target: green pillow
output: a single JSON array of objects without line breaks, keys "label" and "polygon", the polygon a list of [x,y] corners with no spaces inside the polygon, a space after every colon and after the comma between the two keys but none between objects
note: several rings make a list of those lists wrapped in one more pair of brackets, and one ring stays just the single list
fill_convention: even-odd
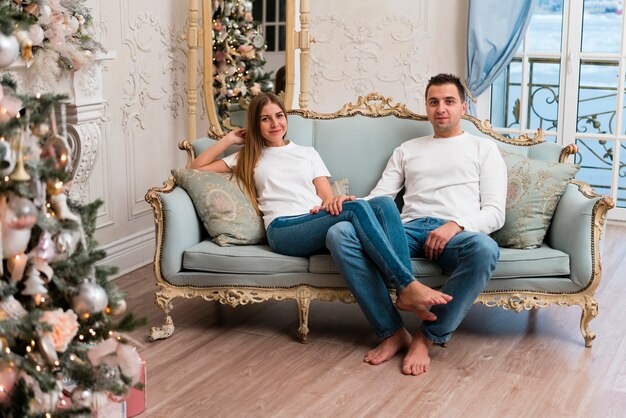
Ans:
[{"label": "green pillow", "polygon": [[191,198],[197,212],[207,231],[214,242],[221,246],[249,244],[255,244],[265,241],[266,234],[262,218],[256,211],[252,203],[240,188],[235,177],[228,173],[224,174],[192,169],[174,169],[172,171],[176,184],[185,189]]},{"label": "green pillow", "polygon": [[553,162],[531,159],[500,149],[507,168],[508,183],[506,205],[506,216],[505,223],[501,229],[491,235],[501,247],[528,249],[540,247],[542,244],[558,202],[570,181],[578,171],[579,166],[573,164]]}]

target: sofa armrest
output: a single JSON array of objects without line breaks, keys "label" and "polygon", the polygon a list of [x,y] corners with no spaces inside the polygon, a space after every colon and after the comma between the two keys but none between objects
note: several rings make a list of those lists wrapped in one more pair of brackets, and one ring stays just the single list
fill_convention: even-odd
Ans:
[{"label": "sofa armrest", "polygon": [[601,275],[600,258],[600,243],[604,229],[606,211],[614,206],[612,199],[606,196],[596,195],[588,184],[579,181],[573,180],[560,199],[553,217],[547,237],[548,244],[553,248],[567,253],[570,257],[570,279],[582,288],[590,286],[597,286]]},{"label": "sofa armrest", "polygon": [[152,204],[155,214],[155,221],[157,225],[157,246],[155,258],[155,272],[164,280],[182,270],[183,253],[186,249],[202,240],[205,232],[202,224],[197,215],[191,199],[184,189],[175,186],[171,179],[168,187],[149,191],[145,199]]}]

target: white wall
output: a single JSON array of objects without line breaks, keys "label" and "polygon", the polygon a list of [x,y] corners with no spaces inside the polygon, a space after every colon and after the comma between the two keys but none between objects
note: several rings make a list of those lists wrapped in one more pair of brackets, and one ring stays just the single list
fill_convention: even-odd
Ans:
[{"label": "white wall", "polygon": [[90,0],[98,36],[113,58],[104,62],[103,77],[104,96],[107,101],[103,123],[103,139],[89,183],[88,200],[102,199],[105,203],[98,216],[96,238],[109,255],[104,264],[117,265],[122,273],[132,270],[151,261],[154,254],[154,225],[152,208],[143,199],[149,187],[162,184],[169,174],[170,169],[184,164],[184,153],[177,148],[177,142],[185,137],[186,125],[186,51],[186,46],[179,36],[184,32],[187,15],[187,2],[160,0],[120,0],[104,1]]},{"label": "white wall", "polygon": [[[167,0],[90,0],[99,37],[109,52],[103,68],[104,96],[107,102],[102,123],[102,139],[88,187],[88,200],[102,199],[105,203],[98,216],[96,237],[109,256],[104,263],[118,266],[122,274],[152,261],[154,253],[154,214],[143,198],[149,187],[160,185],[169,175],[170,168],[184,166],[186,155],[177,148],[177,142],[186,137],[186,44],[180,37],[185,30],[188,2]],[[429,76],[442,71],[465,75],[465,40],[468,1],[445,0],[435,1],[396,0],[387,2],[368,0],[316,0],[311,2],[311,33],[319,41],[312,46],[312,62],[310,83],[312,94],[311,109],[333,112],[348,101],[354,101],[358,95],[374,91],[393,97],[394,101],[406,102],[413,110],[423,113],[423,91]],[[206,113],[198,97],[199,134],[206,128]]]}]

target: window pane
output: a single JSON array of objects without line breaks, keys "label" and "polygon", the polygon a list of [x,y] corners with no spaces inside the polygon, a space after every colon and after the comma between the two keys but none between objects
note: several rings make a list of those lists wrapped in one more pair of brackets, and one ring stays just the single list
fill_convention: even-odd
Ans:
[{"label": "window pane", "polygon": [[278,50],[281,51],[285,51],[286,49],[286,26],[282,25],[278,27],[279,34],[278,43]]},{"label": "window pane", "polygon": [[619,52],[621,47],[621,25],[622,21],[621,8],[621,0],[585,0],[582,31],[582,39],[581,52]]},{"label": "window pane", "polygon": [[265,38],[267,46],[267,51],[276,51],[275,40],[275,31],[276,27],[268,25],[265,30]]},{"label": "window pane", "polygon": [[264,20],[262,19],[263,13],[263,1],[259,0],[252,2],[252,12],[254,20],[258,22],[262,22]]},{"label": "window pane", "polygon": [[528,43],[527,52],[554,52],[559,53],[561,49],[562,19],[562,0],[547,2],[539,2],[534,10],[528,30]]},{"label": "window pane", "polygon": [[529,59],[529,79],[528,88],[529,92],[528,117],[527,128],[532,129],[557,130],[560,71],[560,64],[559,59]]},{"label": "window pane", "polygon": [[514,59],[494,83],[492,88],[491,122],[494,127],[503,127],[507,128],[520,127],[519,122],[519,102],[521,95],[521,59]]},{"label": "window pane", "polygon": [[286,22],[286,1],[284,0],[279,0],[279,21],[282,22]]},{"label": "window pane", "polygon": [[276,20],[276,0],[266,0],[266,22],[275,22]]},{"label": "window pane", "polygon": [[594,188],[597,193],[609,195],[611,182],[612,170],[612,160],[614,140],[604,140],[600,141],[591,139],[577,139],[575,143],[579,146],[579,151],[574,158],[574,162],[582,166],[576,176],[577,179],[587,182]]},{"label": "window pane", "polygon": [[577,132],[613,133],[615,126],[616,104],[618,73],[619,69],[617,63],[592,61],[581,61],[580,70],[580,78],[578,95]]}]

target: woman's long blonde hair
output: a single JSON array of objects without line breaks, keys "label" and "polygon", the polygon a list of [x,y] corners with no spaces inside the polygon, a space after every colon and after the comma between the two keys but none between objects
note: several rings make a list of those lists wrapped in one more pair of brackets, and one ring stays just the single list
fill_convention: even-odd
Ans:
[{"label": "woman's long blonde hair", "polygon": [[237,162],[233,170],[233,174],[237,177],[245,192],[249,197],[253,203],[257,211],[260,213],[258,203],[254,175],[255,169],[264,147],[265,143],[260,130],[262,110],[268,104],[272,103],[278,105],[285,114],[286,118],[286,110],[283,104],[277,96],[271,93],[261,93],[253,98],[248,108],[247,125],[244,145],[239,152]]}]

